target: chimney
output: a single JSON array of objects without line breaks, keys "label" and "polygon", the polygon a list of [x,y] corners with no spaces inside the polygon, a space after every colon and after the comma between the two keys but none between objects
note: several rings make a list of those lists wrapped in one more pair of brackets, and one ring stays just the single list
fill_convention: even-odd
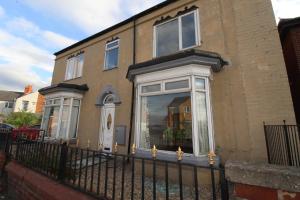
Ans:
[{"label": "chimney", "polygon": [[24,89],[24,95],[32,93],[32,85],[27,85]]}]

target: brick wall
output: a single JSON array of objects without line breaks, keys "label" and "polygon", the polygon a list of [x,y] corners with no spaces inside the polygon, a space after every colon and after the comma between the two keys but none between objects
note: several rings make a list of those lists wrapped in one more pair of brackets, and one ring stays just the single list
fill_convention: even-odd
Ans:
[{"label": "brick wall", "polygon": [[35,172],[20,165],[14,161],[11,161],[6,167],[7,174],[8,180],[8,189],[11,196],[16,199],[21,200],[75,200],[73,199],[80,200],[93,200],[93,198],[68,187]]},{"label": "brick wall", "polygon": [[233,185],[234,190],[232,195],[234,198],[246,200],[300,200],[300,172],[299,168],[293,167],[281,166],[265,164],[260,164],[247,162],[235,161],[227,161],[225,167],[226,177]]},{"label": "brick wall", "polygon": [[43,110],[45,103],[45,97],[43,95],[39,94],[38,93],[38,97],[36,105],[36,111],[34,112],[38,113],[42,113],[43,111]]}]

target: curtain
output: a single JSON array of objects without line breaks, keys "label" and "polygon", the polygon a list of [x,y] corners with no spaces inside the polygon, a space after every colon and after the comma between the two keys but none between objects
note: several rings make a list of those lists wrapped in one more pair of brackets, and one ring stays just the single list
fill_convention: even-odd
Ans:
[{"label": "curtain", "polygon": [[207,154],[209,150],[209,144],[208,125],[207,111],[206,98],[206,94],[203,92],[196,92],[196,116],[197,120],[199,143],[199,153],[202,154]]},{"label": "curtain", "polygon": [[141,148],[145,148],[147,149],[151,148],[150,146],[150,142],[149,125],[149,119],[148,112],[147,101],[147,97],[142,97],[141,100],[141,125],[140,142],[140,146]]}]

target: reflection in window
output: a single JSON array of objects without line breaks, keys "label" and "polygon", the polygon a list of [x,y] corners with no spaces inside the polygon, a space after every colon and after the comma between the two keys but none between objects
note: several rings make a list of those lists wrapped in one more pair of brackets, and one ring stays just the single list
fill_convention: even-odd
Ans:
[{"label": "reflection in window", "polygon": [[118,63],[119,45],[119,40],[111,42],[107,44],[106,43],[105,56],[105,63],[104,68],[107,69],[111,69],[117,67]]},{"label": "reflection in window", "polygon": [[186,153],[193,153],[192,132],[192,118],[191,114],[185,112],[185,107],[191,107],[191,100],[190,93],[178,93],[174,94],[170,94],[153,96],[142,97],[141,108],[141,124],[140,147],[148,149],[152,147],[154,144],[161,150],[176,151],[179,146],[183,147]]},{"label": "reflection in window", "polygon": [[196,11],[195,11],[188,14],[180,16],[177,18],[167,22],[160,24],[155,27],[155,37],[156,41],[155,42],[156,48],[155,53],[157,57],[166,55],[171,54],[179,50],[181,50],[195,46],[197,43],[198,36],[197,35],[196,24],[198,24],[196,16]]},{"label": "reflection in window", "polygon": [[156,41],[156,51],[157,56],[162,56],[170,54],[176,52],[179,48],[178,20],[178,19],[171,21],[166,23],[162,25],[157,26],[156,31],[157,36]]},{"label": "reflection in window", "polygon": [[193,46],[196,44],[195,25],[195,17],[194,13],[191,13],[191,14],[184,16],[181,18],[182,22],[182,47],[183,49],[186,48]]},{"label": "reflection in window", "polygon": [[[45,109],[43,117],[42,129],[46,130],[46,133],[47,137],[67,139],[76,138],[77,134],[77,127],[79,115],[80,100],[78,99],[73,99],[73,101],[70,100],[73,98],[64,98],[63,101],[60,99],[55,99],[47,100],[46,102]],[[58,127],[60,127],[59,129],[58,131]]]}]

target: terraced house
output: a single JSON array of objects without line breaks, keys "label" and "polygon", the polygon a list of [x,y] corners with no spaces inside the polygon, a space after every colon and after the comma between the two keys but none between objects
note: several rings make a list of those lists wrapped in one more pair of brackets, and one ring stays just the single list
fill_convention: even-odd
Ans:
[{"label": "terraced house", "polygon": [[133,143],[137,148],[137,155],[150,156],[149,152],[153,145],[157,146],[158,152],[157,156],[163,159],[176,160],[176,151],[179,145],[184,152],[184,159],[193,162],[207,161],[207,153],[215,150],[222,162],[231,159],[265,161],[267,157],[263,126],[263,121],[273,123],[280,122],[284,119],[291,123],[295,123],[295,119],[286,71],[271,3],[269,0],[234,1],[230,0],[167,0],[124,21],[74,44],[56,53],[55,65],[51,85],[38,91],[46,97],[46,102],[42,125],[50,139],[59,138],[75,143],[77,138],[81,147],[89,146],[109,152],[113,151],[114,144],[118,143],[120,153],[128,154]]}]

